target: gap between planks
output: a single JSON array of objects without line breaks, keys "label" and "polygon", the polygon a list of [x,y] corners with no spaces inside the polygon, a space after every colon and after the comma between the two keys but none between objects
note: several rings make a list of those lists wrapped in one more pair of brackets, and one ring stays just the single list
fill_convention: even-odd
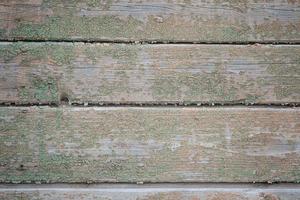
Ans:
[{"label": "gap between planks", "polygon": [[253,189],[274,190],[278,189],[283,190],[300,190],[300,185],[296,183],[279,183],[275,184],[261,183],[220,183],[187,183],[189,182],[184,183],[180,182],[176,183],[169,183],[146,183],[142,184],[126,183],[95,183],[91,184],[69,183],[38,184],[0,184],[0,192],[8,191],[21,190],[25,191],[38,190],[76,190],[113,191],[118,191],[124,189],[124,191],[130,191],[130,189],[136,190],[167,191],[175,191],[179,189],[187,191],[210,191],[219,190],[230,191],[235,190],[240,191],[246,189]]},{"label": "gap between planks", "polygon": [[100,107],[124,107],[129,108],[127,107],[148,108],[182,108],[186,107],[195,108],[220,108],[224,107],[231,108],[229,107],[240,108],[282,108],[295,108],[300,107],[300,103],[297,102],[293,103],[278,103],[266,104],[262,103],[260,104],[232,103],[193,103],[177,102],[173,103],[169,102],[146,102],[148,103],[140,102],[130,102],[126,103],[110,102],[90,103],[86,102],[82,103],[73,103],[63,102],[59,104],[53,103],[34,103],[26,104],[6,102],[4,103],[0,103],[0,107],[70,107],[79,108],[86,107],[90,108],[95,107],[95,108]]},{"label": "gap between planks", "polygon": [[75,39],[55,40],[37,40],[21,39],[1,40],[0,38],[0,43],[14,43],[18,42],[35,43],[76,43],[97,44],[136,44],[155,45],[164,44],[173,45],[196,45],[194,44],[203,45],[233,45],[237,46],[254,45],[281,45],[285,46],[292,45],[300,45],[300,41],[265,41],[267,42],[262,41],[258,41],[236,42],[209,42],[187,41],[168,41],[146,40],[95,40],[97,39],[89,40],[79,39],[73,40]]}]

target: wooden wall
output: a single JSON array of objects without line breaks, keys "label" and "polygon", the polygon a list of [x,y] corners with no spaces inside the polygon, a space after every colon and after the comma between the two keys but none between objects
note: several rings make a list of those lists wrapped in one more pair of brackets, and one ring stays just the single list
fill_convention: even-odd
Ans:
[{"label": "wooden wall", "polygon": [[152,0],[0,0],[0,199],[109,199],[150,200],[154,199],[219,200],[300,200],[300,69],[300,0]]}]

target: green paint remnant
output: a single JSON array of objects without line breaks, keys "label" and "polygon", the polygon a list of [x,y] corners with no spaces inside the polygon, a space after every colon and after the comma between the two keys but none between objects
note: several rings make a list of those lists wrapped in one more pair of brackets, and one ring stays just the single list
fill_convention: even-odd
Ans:
[{"label": "green paint remnant", "polygon": [[34,99],[39,102],[52,102],[57,103],[59,100],[59,95],[57,81],[52,78],[47,78],[49,79],[43,80],[39,78],[33,78],[31,81],[31,85],[29,86],[19,88],[19,95],[22,100],[27,101],[32,101],[32,99]]},{"label": "green paint remnant", "polygon": [[[286,98],[290,97],[297,100],[299,99],[300,89],[300,83],[299,81],[298,85],[288,86],[290,85],[281,85],[280,87],[280,85],[274,88],[274,91],[276,95],[276,98],[280,100]],[[293,96],[296,94],[298,94],[297,96]]]},{"label": "green paint remnant", "polygon": [[6,32],[6,30],[1,28],[0,29],[0,38],[5,38]]},{"label": "green paint remnant", "polygon": [[15,70],[19,74],[20,80],[17,86],[19,98],[25,103],[39,102],[42,103],[54,102],[58,102],[59,98],[58,85],[58,81],[61,75],[61,67],[68,67],[72,69],[72,65],[75,59],[74,44],[37,43],[32,44],[24,42],[17,42],[6,45],[2,45],[0,48],[0,59],[4,61],[4,63],[17,63],[17,67],[13,68],[9,66],[11,70]]},{"label": "green paint remnant", "polygon": [[49,17],[41,24],[31,24],[29,23],[19,24],[16,29],[12,30],[11,35],[13,37],[22,37],[40,39],[69,39],[70,37],[83,36],[91,39],[100,37],[98,36],[109,38],[114,37],[116,38],[125,36],[130,38],[134,35],[136,35],[137,28],[141,22],[129,16],[127,19],[121,19],[115,16],[108,16],[86,17],[82,17],[69,15],[64,17],[57,16],[53,16]]},{"label": "green paint remnant", "polygon": [[75,59],[74,45],[62,44],[45,43],[41,44],[34,44],[23,42],[15,42],[17,43],[12,43],[8,45],[1,46],[0,51],[0,58],[7,62],[18,57],[22,57],[21,64],[25,66],[31,65],[32,60],[44,60],[49,58],[57,64],[60,65],[67,65],[71,64],[71,61]]},{"label": "green paint remnant", "polygon": [[56,64],[61,65],[71,65],[75,58],[74,46],[72,45],[58,45],[54,46],[50,46],[51,51],[50,52],[50,57],[54,60]]},{"label": "green paint remnant", "polygon": [[247,94],[245,99],[245,103],[248,104],[250,104],[258,102],[259,98],[259,96],[251,94]]},{"label": "green paint remnant", "polygon": [[58,65],[71,65],[75,57],[74,46],[74,45],[63,44],[59,44],[45,43],[47,44],[30,45],[30,49],[28,46],[27,48],[27,52],[28,56],[23,58],[22,62],[26,65],[26,62],[32,62],[32,60],[45,60],[49,59],[51,63],[52,62],[53,62]]},{"label": "green paint remnant", "polygon": [[50,101],[57,100],[58,98],[58,89],[57,84],[55,80],[51,78],[47,78],[49,79],[44,81],[45,80],[34,79],[32,83],[33,83],[34,91],[34,98],[35,98],[40,101],[45,100],[49,100],[50,98]]},{"label": "green paint remnant", "polygon": [[143,47],[139,45],[125,45],[115,44],[113,45],[88,45],[84,46],[84,53],[86,57],[90,59],[93,63],[94,64],[96,64],[97,60],[102,60],[100,59],[106,57],[110,57],[115,60],[119,60],[123,58],[124,58],[124,64],[118,67],[124,67],[121,69],[127,69],[132,67],[130,66],[137,63],[138,56]]},{"label": "green paint remnant", "polygon": [[9,62],[16,57],[21,54],[27,52],[27,49],[23,42],[17,42],[16,43],[12,43],[8,45],[2,45],[0,49],[0,56],[1,60],[5,60],[3,61],[7,63]]},{"label": "green paint remnant", "polygon": [[246,13],[247,9],[248,11],[249,3],[250,3],[249,0],[214,0],[214,3],[218,5],[215,6],[219,6],[221,4],[228,4],[229,6],[230,7],[235,10],[242,13]]},{"label": "green paint remnant", "polygon": [[[133,40],[153,40],[168,41],[172,40],[177,41],[208,41],[212,42],[221,41],[237,42],[238,41],[250,41],[255,40],[260,41],[277,39],[282,41],[297,40],[299,37],[299,23],[293,15],[297,13],[286,2],[276,5],[272,2],[264,3],[269,6],[264,7],[257,2],[252,2],[241,0],[213,0],[206,3],[219,8],[214,11],[203,7],[201,2],[185,0],[178,4],[172,4],[172,1],[165,2],[163,7],[161,2],[154,3],[153,8],[156,7],[157,11],[150,9],[147,1],[137,2],[127,2],[108,0],[87,0],[83,1],[79,0],[70,0],[66,1],[52,0],[43,0],[40,5],[34,4],[36,10],[31,10],[31,14],[23,19],[12,19],[12,26],[9,31],[7,30],[0,31],[0,37],[4,38],[31,39],[60,39],[71,40],[75,39],[96,40],[102,39]],[[279,8],[282,6],[287,6],[287,16],[270,13],[270,15],[261,15],[260,8],[267,11],[273,6]],[[258,13],[258,17],[254,23],[248,20],[253,13]],[[39,19],[33,21],[31,15],[33,15],[40,10]],[[192,8],[194,7],[204,9],[201,15]],[[290,23],[285,23],[286,18],[290,18]],[[219,14],[222,9],[224,12],[224,16]],[[17,9],[22,5],[14,5]],[[204,13],[210,13],[206,18]],[[173,11],[169,10],[166,8],[173,8]],[[119,13],[115,11],[119,9]]]},{"label": "green paint remnant", "polygon": [[56,110],[56,127],[58,130],[61,126],[61,123],[63,114],[63,110]]},{"label": "green paint remnant", "polygon": [[167,78],[161,78],[155,79],[151,89],[152,89],[155,99],[162,100],[176,99],[181,100],[183,97],[188,99],[192,99],[195,101],[199,98],[202,102],[206,99],[211,102],[228,101],[235,100],[236,94],[238,90],[228,83],[228,81],[224,75],[216,70],[216,71],[208,74],[204,73],[192,73],[194,74],[186,73],[179,73],[175,72],[169,73]]},{"label": "green paint remnant", "polygon": [[155,79],[151,89],[153,91],[153,95],[159,99],[157,100],[161,100],[162,101],[166,99],[180,99],[180,88],[176,79],[172,78],[162,77],[163,78],[159,78]]},{"label": "green paint remnant", "polygon": [[234,27],[229,27],[223,28],[221,32],[223,33],[223,36],[221,38],[227,41],[233,41],[237,40],[239,41],[243,41],[247,40],[246,33],[250,31],[247,30],[251,28],[249,27],[245,27],[245,25],[240,27],[238,29]]},{"label": "green paint remnant", "polygon": [[[298,78],[300,75],[300,56],[299,58],[300,53],[299,48],[297,48],[293,50],[294,54],[289,54],[285,57],[289,59],[282,60],[283,54],[279,57],[275,55],[270,55],[265,58],[265,59],[269,61],[270,63],[267,68],[267,72],[268,72],[274,76],[274,82],[276,82],[276,84],[274,88],[274,95],[275,93],[277,99],[282,100],[285,98],[290,98],[295,99],[296,102],[300,97],[300,79]],[[291,47],[291,51],[293,48],[295,47]],[[282,52],[278,52],[282,54],[284,53]],[[290,56],[293,55],[295,56]]]},{"label": "green paint remnant", "polygon": [[[290,60],[291,63],[283,63],[283,62],[277,59],[281,59],[279,58],[274,57],[270,58],[272,60],[270,61],[278,62],[278,64],[274,63],[276,64],[271,63],[267,68],[268,69],[266,70],[272,74],[276,75],[280,75],[299,76],[300,74],[300,66],[299,68],[300,62],[300,57],[299,55],[295,55],[295,56],[299,56],[298,60],[294,58],[291,62]],[[300,51],[299,52],[300,54]]]},{"label": "green paint remnant", "polygon": [[19,95],[22,100],[30,100],[30,93],[28,89],[28,88],[25,87],[25,86],[21,86],[23,87],[20,87],[18,93],[19,91]]},{"label": "green paint remnant", "polygon": [[109,9],[113,2],[113,0],[100,1],[98,0],[87,0],[86,2],[87,6],[91,7],[92,8],[96,8],[94,7],[105,10],[109,10]]}]

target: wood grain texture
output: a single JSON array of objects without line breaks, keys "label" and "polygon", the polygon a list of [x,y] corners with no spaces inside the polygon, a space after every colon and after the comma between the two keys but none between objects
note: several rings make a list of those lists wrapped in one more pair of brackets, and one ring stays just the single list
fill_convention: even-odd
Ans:
[{"label": "wood grain texture", "polygon": [[55,200],[59,199],[66,200],[80,200],[84,199],[88,200],[92,200],[96,199],[101,200],[180,200],[300,200],[300,188],[292,185],[288,187],[284,186],[260,186],[258,187],[251,185],[242,186],[238,185],[232,185],[228,186],[223,184],[215,185],[184,185],[180,184],[168,186],[159,184],[143,186],[125,185],[95,185],[55,185],[20,185],[0,186],[0,199],[7,200],[21,199],[24,200]]},{"label": "wood grain texture", "polygon": [[0,149],[1,153],[0,162],[0,182],[10,183],[29,182],[63,182],[68,183],[79,182],[83,183],[102,182],[267,182],[300,182],[300,108],[277,109],[271,108],[155,108],[123,107],[68,107],[54,108],[34,107],[0,107],[0,128],[1,132]]},{"label": "wood grain texture", "polygon": [[0,39],[11,40],[15,39],[44,40],[119,40],[127,41],[136,40],[161,41],[181,41],[204,42],[290,42],[300,42],[300,0],[294,0],[224,0],[208,0],[204,1],[194,0],[154,0],[150,1],[144,0],[112,0],[106,1],[84,0],[2,0],[0,4]]},{"label": "wood grain texture", "polygon": [[56,43],[0,43],[0,103],[10,102],[19,104],[36,103],[59,103],[60,99],[69,101],[71,103],[147,103],[228,103],[254,103],[258,104],[279,103],[300,103],[300,46],[296,45],[253,45],[249,46],[239,45],[137,45],[111,44]]}]

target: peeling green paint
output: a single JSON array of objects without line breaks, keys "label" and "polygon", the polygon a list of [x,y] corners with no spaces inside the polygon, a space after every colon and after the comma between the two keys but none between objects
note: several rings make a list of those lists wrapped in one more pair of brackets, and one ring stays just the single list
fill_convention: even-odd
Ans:
[{"label": "peeling green paint", "polygon": [[[9,83],[14,84],[18,94],[16,101],[21,103],[40,102],[58,102],[61,98],[68,102],[73,103],[130,102],[149,102],[212,103],[281,103],[297,102],[300,97],[299,80],[299,48],[295,46],[239,46],[229,45],[225,46],[189,45],[156,45],[90,44],[78,43],[74,44],[66,43],[59,44],[55,43],[20,43],[5,44],[0,47],[0,58],[4,63],[2,83],[4,85]],[[11,98],[8,93],[6,98]]]},{"label": "peeling green paint", "polygon": [[[282,41],[299,40],[299,22],[296,17],[295,5],[291,5],[287,2],[282,2],[276,5],[272,2],[241,1],[231,0],[225,1],[211,0],[205,4],[219,7],[215,11],[205,9],[201,2],[194,2],[172,3],[167,1],[163,3],[157,2],[152,5],[157,11],[153,11],[146,2],[129,2],[129,5],[125,5],[124,2],[112,1],[101,1],[89,0],[83,1],[73,0],[61,2],[56,0],[55,1],[43,0],[40,5],[36,5],[27,12],[36,14],[37,10],[41,11],[40,19],[36,21],[29,18],[20,18],[17,14],[15,19],[11,20],[13,25],[9,30],[0,31],[3,38],[43,40],[51,39],[56,40],[60,39],[67,40],[81,39],[88,40],[139,40],[180,41],[217,42],[224,41],[229,42],[252,41],[271,41],[278,40]],[[276,15],[272,11],[268,12],[270,8],[280,10],[284,14]],[[198,14],[194,9],[198,7],[202,9],[200,13],[209,13],[208,17],[204,14]],[[256,13],[255,24],[251,20]],[[261,10],[263,10],[270,15],[263,15]],[[116,13],[114,9],[121,9]],[[231,11],[235,11],[233,15]]]},{"label": "peeling green paint", "polygon": [[59,39],[57,38],[65,39],[82,35],[85,35],[87,38],[92,39],[97,38],[100,34],[102,38],[103,37],[127,37],[131,38],[133,35],[137,35],[136,30],[140,23],[139,21],[129,16],[125,21],[118,18],[114,16],[105,16],[89,18],[85,17],[66,16],[62,17],[55,16],[57,17],[49,17],[45,23],[41,24],[21,24],[15,29],[11,33],[11,37],[25,37],[39,39]]},{"label": "peeling green paint", "polygon": [[49,77],[48,79],[44,80],[38,78],[34,78],[31,80],[31,84],[33,84],[29,87],[22,87],[19,89],[19,93],[20,97],[23,101],[29,101],[29,103],[32,99],[36,99],[39,102],[58,102],[59,100],[59,94],[58,89],[57,80],[54,79]]},{"label": "peeling green paint", "polygon": [[[294,109],[289,112],[283,112],[277,109],[260,109],[252,111],[240,108],[208,109],[195,108],[149,109],[122,108],[118,109],[102,109],[82,108],[78,110],[71,108],[49,108],[45,107],[15,108],[2,108],[0,110],[0,128],[5,131],[6,137],[1,137],[0,148],[3,153],[0,158],[2,169],[0,173],[0,182],[18,183],[35,182],[39,183],[54,182],[132,182],[201,181],[276,181],[279,175],[281,181],[298,181],[296,166],[299,160],[292,147],[296,145],[296,141],[284,142],[287,137],[293,138],[299,127],[285,125],[298,123],[298,111]],[[279,143],[289,147],[291,153],[277,154]],[[233,133],[231,138],[224,137],[226,127]],[[271,157],[265,149],[274,149]],[[281,136],[277,134],[279,129],[286,134]],[[264,130],[268,130],[268,135],[260,133]],[[258,155],[248,154],[256,151]],[[257,137],[250,137],[257,132]],[[274,140],[278,143],[274,147]]]},{"label": "peeling green paint", "polygon": [[[274,94],[275,92],[277,99],[293,98],[296,102],[299,97],[300,93],[300,80],[296,77],[300,77],[300,61],[299,52],[298,52],[289,57],[288,62],[287,64],[283,66],[284,65],[279,64],[281,59],[278,56],[272,55],[267,56],[266,60],[271,61],[267,68],[267,71],[274,76],[277,83],[275,88],[274,89]],[[282,54],[284,53],[278,52],[278,54]]]},{"label": "peeling green paint", "polygon": [[169,73],[167,76],[171,78],[161,78],[155,79],[151,88],[155,97],[159,100],[173,99],[177,99],[179,100],[183,99],[182,97],[188,96],[196,100],[199,99],[208,99],[213,102],[218,102],[220,98],[227,102],[234,101],[236,98],[237,89],[233,87],[226,87],[229,85],[227,81],[225,76],[222,75],[222,73],[216,71],[209,74],[201,73],[193,74],[193,75],[186,73]]}]

